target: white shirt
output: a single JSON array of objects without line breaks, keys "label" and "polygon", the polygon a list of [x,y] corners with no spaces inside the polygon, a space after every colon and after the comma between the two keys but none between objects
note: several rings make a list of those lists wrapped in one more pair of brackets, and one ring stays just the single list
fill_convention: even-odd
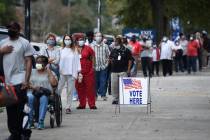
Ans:
[{"label": "white shirt", "polygon": [[66,48],[66,47],[60,50],[60,59],[59,66],[60,74],[65,75],[71,75],[76,79],[78,75],[78,72],[81,71],[81,70],[80,58],[78,52],[76,50],[74,51],[70,48]]},{"label": "white shirt", "polygon": [[183,49],[183,55],[187,55],[187,49],[188,41],[186,40],[182,40],[184,41],[180,40],[180,43]]},{"label": "white shirt", "polygon": [[[160,61],[158,60],[157,59],[157,52],[156,48],[153,48],[152,52],[152,56],[153,60],[152,58],[153,62],[155,62]],[[159,50],[159,49],[158,48],[158,50]]]},{"label": "white shirt", "polygon": [[35,51],[31,46],[28,40],[25,39],[21,37],[17,38],[19,39],[13,41],[8,38],[5,39],[0,42],[0,47],[6,47],[4,46],[10,45],[14,47],[14,49],[11,53],[5,54],[3,56],[3,66],[5,77],[5,81],[7,84],[16,85],[23,83],[25,80],[25,57],[33,55]]},{"label": "white shirt", "polygon": [[172,41],[168,40],[167,42],[161,42],[160,47],[161,47],[161,51],[160,58],[162,61],[163,59],[172,60],[172,55],[173,51],[172,51],[174,47],[174,43]]}]

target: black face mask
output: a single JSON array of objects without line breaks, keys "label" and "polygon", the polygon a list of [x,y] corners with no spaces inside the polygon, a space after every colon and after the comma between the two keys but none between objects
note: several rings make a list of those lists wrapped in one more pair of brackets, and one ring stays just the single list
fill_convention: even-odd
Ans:
[{"label": "black face mask", "polygon": [[8,29],[8,33],[9,37],[13,39],[18,37],[19,35],[19,33],[15,31],[9,30]]},{"label": "black face mask", "polygon": [[136,39],[132,38],[131,41],[135,43],[136,41]]}]

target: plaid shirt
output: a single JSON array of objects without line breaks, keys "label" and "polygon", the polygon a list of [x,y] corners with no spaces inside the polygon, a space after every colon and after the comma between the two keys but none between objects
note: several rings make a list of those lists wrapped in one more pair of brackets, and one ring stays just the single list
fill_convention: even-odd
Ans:
[{"label": "plaid shirt", "polygon": [[108,66],[109,62],[109,58],[110,52],[108,47],[109,46],[103,43],[99,44],[96,44],[96,42],[94,42],[91,44],[91,48],[94,50],[95,54],[95,69],[96,71],[100,71],[106,69]]}]

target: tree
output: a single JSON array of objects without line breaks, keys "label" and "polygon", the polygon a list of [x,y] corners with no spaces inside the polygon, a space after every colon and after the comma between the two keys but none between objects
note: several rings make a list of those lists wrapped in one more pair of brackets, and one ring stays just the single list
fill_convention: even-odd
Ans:
[{"label": "tree", "polygon": [[[192,31],[200,29],[205,29],[210,30],[210,20],[209,16],[210,10],[210,1],[208,0],[173,0],[121,0],[107,0],[110,7],[114,8],[116,10],[113,12],[117,13],[118,17],[120,17],[121,23],[122,24],[126,27],[139,28],[155,28],[157,31],[159,41],[161,36],[169,33],[169,21],[174,17],[179,17],[181,20],[183,27],[186,31]],[[123,6],[121,6],[122,4],[123,2]]]},{"label": "tree", "polygon": [[6,25],[11,21],[16,19],[15,12],[16,14],[15,9],[14,0],[0,0],[0,24],[2,25]]}]

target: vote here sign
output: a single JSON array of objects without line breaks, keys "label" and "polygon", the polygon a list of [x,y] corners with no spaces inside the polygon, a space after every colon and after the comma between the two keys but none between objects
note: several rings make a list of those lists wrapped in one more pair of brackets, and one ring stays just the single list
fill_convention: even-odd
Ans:
[{"label": "vote here sign", "polygon": [[119,94],[120,100],[120,104],[127,105],[147,105],[148,103],[148,78],[129,77],[128,77],[121,77],[119,80],[120,96]]}]

